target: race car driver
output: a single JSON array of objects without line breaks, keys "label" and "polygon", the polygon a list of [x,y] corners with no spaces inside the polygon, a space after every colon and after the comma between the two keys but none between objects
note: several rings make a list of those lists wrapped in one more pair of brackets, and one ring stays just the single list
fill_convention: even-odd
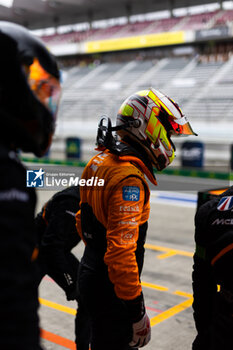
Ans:
[{"label": "race car driver", "polygon": [[[80,197],[78,186],[71,186],[57,193],[44,205],[42,209],[37,215],[35,220],[36,232],[38,239],[39,253],[37,263],[39,270],[39,276],[38,285],[46,274],[48,275],[65,291],[67,300],[78,300],[77,288],[76,284],[78,271],[79,261],[71,251],[80,241],[81,239],[77,232],[75,225],[75,215],[79,208]],[[80,301],[75,321],[75,329],[77,350],[89,350],[89,323],[87,314],[84,310]]]},{"label": "race car driver", "polygon": [[50,144],[54,130],[56,113],[60,94],[59,72],[54,58],[40,41],[32,36],[29,31],[18,25],[0,21],[0,118],[1,122],[0,155],[1,170],[0,175],[0,228],[1,234],[0,257],[0,304],[1,316],[0,339],[0,349],[9,350],[40,350],[39,339],[39,329],[37,312],[38,302],[35,267],[35,261],[37,254],[35,247],[36,241],[34,229],[34,212],[36,200],[35,190],[26,186],[26,170],[18,158],[16,150],[20,149],[26,152],[32,152],[37,156],[43,156]]},{"label": "race car driver", "polygon": [[[187,120],[176,103],[157,90],[151,89],[138,92],[132,95],[123,102],[117,116],[117,126],[112,128],[110,119],[102,119],[99,125],[97,137],[97,143],[100,153],[91,159],[85,168],[82,177],[86,181],[91,178],[102,179],[101,186],[80,186],[81,208],[76,216],[77,229],[86,245],[80,268],[78,283],[81,297],[89,313],[91,320],[91,349],[96,350],[123,350],[145,346],[150,341],[150,321],[146,313],[140,278],[143,265],[144,253],[144,244],[146,239],[147,223],[150,209],[149,202],[150,192],[145,176],[156,186],[156,180],[153,173],[153,165],[159,170],[166,168],[172,161],[174,157],[175,149],[170,137],[174,135],[190,135],[194,134]],[[111,131],[116,131],[121,140],[114,138]]]},{"label": "race car driver", "polygon": [[193,276],[193,286],[194,300],[193,304],[194,316],[197,331],[197,335],[193,343],[193,350],[212,350],[219,349],[228,350],[233,348],[233,336],[232,332],[233,326],[233,253],[233,217],[232,213],[233,207],[233,186],[222,194],[204,204],[198,209],[195,219],[195,232],[196,250],[194,255]]}]

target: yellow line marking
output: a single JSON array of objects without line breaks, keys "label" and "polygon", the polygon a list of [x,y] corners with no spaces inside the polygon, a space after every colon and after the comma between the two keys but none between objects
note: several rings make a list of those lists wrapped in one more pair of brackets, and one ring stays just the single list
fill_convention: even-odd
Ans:
[{"label": "yellow line marking", "polygon": [[76,309],[75,309],[58,304],[47,300],[42,298],[39,298],[39,300],[40,304],[57,310],[60,311],[73,315],[76,315]]},{"label": "yellow line marking", "polygon": [[166,247],[158,246],[159,245],[154,245],[146,243],[144,246],[147,249],[164,252],[164,254],[161,254],[157,256],[157,258],[162,259],[170,257],[176,255],[180,255],[189,257],[193,257],[193,252],[184,251],[170,248]]},{"label": "yellow line marking", "polygon": [[157,256],[157,259],[163,259],[173,256],[177,254],[176,252],[171,250],[172,251],[169,251],[165,253],[161,254]]},{"label": "yellow line marking", "polygon": [[187,298],[193,298],[193,295],[192,294],[180,291],[176,291],[174,292],[173,293],[173,294],[181,296]]},{"label": "yellow line marking", "polygon": [[153,289],[161,291],[167,291],[170,290],[166,287],[161,286],[150,283],[145,282],[141,282],[141,285],[144,287]]},{"label": "yellow line marking", "polygon": [[[187,298],[189,298],[188,299],[180,303],[161,313],[150,319],[151,325],[152,326],[154,326],[158,324],[183,311],[192,305],[193,299],[192,294],[180,291],[176,291],[172,293],[172,294]],[[72,308],[64,306],[48,300],[41,298],[39,298],[39,300],[40,304],[54,309],[60,311],[73,315],[76,315],[76,310]],[[169,291],[169,288],[145,282],[141,282],[142,286],[147,287],[145,288],[150,288],[161,291]]]},{"label": "yellow line marking", "polygon": [[190,298],[189,299],[176,305],[165,311],[161,313],[150,319],[151,326],[154,326],[179,313],[190,307],[192,304],[193,300],[194,299]]}]

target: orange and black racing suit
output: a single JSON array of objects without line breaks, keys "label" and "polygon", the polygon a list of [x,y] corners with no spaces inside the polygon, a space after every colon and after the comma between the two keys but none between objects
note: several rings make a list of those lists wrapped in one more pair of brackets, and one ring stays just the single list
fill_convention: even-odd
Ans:
[{"label": "orange and black racing suit", "polygon": [[[150,177],[149,172],[142,161],[138,158],[133,156],[121,156],[115,155],[106,150],[89,160],[81,178],[87,181],[85,186],[80,186],[81,210],[76,214],[78,232],[82,232],[82,238],[86,244],[84,255],[82,259],[79,277],[79,285],[81,296],[89,312],[92,323],[92,337],[91,344],[93,350],[118,349],[124,350],[128,349],[132,334],[132,323],[140,319],[145,312],[140,276],[143,267],[144,251],[144,245],[146,237],[147,225],[149,214],[149,189],[143,173]],[[97,186],[88,186],[88,182],[92,180]]]}]

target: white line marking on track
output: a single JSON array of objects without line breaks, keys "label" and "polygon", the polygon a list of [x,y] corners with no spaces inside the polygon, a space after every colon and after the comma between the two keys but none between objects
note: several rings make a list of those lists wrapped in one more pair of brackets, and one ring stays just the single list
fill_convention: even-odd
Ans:
[{"label": "white line marking on track", "polygon": [[195,208],[197,203],[197,194],[192,194],[176,192],[160,191],[151,191],[151,195],[150,200],[151,203],[155,203],[168,204],[178,206]]}]

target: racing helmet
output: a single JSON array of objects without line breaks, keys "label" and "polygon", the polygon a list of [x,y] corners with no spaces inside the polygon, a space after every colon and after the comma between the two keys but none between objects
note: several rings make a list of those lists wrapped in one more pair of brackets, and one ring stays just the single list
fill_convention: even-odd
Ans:
[{"label": "racing helmet", "polygon": [[175,146],[171,140],[171,136],[197,135],[193,131],[187,119],[183,114],[177,103],[159,91],[152,88],[150,89],[137,92],[126,99],[121,106],[118,112],[117,117],[118,134],[122,140],[136,148],[140,148],[146,153],[149,160],[159,171],[167,167],[173,160],[175,156]]},{"label": "racing helmet", "polygon": [[2,132],[1,138],[2,142],[12,145],[12,147],[21,149],[26,152],[32,152],[37,156],[42,156],[47,150],[51,142],[55,127],[56,115],[61,92],[59,71],[55,59],[40,40],[32,35],[28,30],[19,25],[4,21],[0,21],[0,45],[1,49],[0,62],[0,120]]}]

